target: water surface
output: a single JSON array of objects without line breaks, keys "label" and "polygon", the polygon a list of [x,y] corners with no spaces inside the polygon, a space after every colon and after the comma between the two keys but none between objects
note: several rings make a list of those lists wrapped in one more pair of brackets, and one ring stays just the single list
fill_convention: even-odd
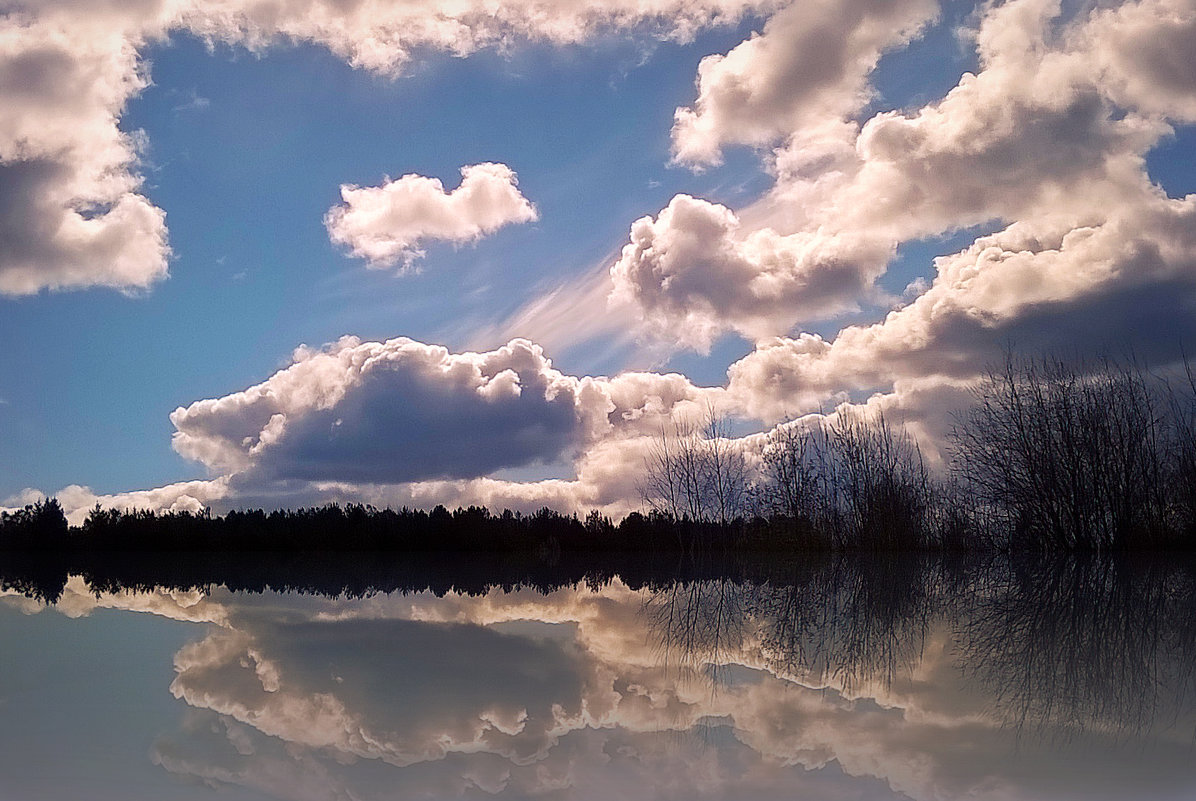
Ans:
[{"label": "water surface", "polygon": [[1193,572],[1160,560],[953,564],[913,559],[852,557],[800,563],[754,578],[741,572],[734,578],[591,580],[550,588],[376,592],[357,597],[221,589],[97,590],[73,576],[52,605],[9,589],[0,599],[0,799],[407,799],[426,798],[1187,799],[1196,796],[1196,615]]}]

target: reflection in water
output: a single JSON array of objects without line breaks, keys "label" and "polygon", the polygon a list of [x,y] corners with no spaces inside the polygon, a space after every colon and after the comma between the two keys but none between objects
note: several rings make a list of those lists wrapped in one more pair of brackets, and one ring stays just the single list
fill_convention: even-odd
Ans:
[{"label": "reflection in water", "polygon": [[1196,619],[1192,614],[1193,592],[1192,574],[1155,561],[1056,557],[1036,564],[985,570],[976,577],[973,600],[959,622],[960,664],[991,693],[994,704],[1013,727],[1068,737],[1094,730],[1128,737],[1179,722],[1176,717],[1185,698],[1190,700]]},{"label": "reflection in water", "polygon": [[[159,769],[228,791],[221,797],[302,799],[515,798],[910,798],[923,799],[1190,798],[1196,790],[1195,583],[1190,569],[1156,561],[1074,560],[956,565],[923,558],[827,558],[724,577],[691,568],[685,580],[585,581],[538,589],[511,587],[472,593],[413,591],[351,597],[211,590],[98,591],[78,577],[66,581],[55,608],[72,617],[88,617],[99,607],[147,612],[203,626],[189,644],[174,650],[169,692],[185,706],[177,721],[153,739],[151,760]],[[42,605],[10,590],[4,606],[32,613]],[[104,625],[104,615],[93,615],[85,624]]]},{"label": "reflection in water", "polygon": [[841,686],[849,691],[869,683],[891,684],[899,669],[909,672],[921,654],[930,619],[931,584],[926,561],[906,556],[880,559],[856,560],[841,557],[801,577],[801,583],[790,583],[771,590],[764,599],[762,640],[772,656],[772,665],[790,674],[807,676],[809,680]]},{"label": "reflection in water", "polygon": [[930,619],[931,604],[929,566],[924,559],[908,556],[861,560],[855,557],[831,556],[797,565],[769,582],[732,581],[725,579],[673,582],[650,594],[646,607],[650,631],[663,647],[663,658],[717,668],[741,653],[748,639],[756,640],[770,672],[801,677],[804,684],[815,686],[836,685],[848,690],[874,682],[890,683],[899,669],[909,670],[920,656]]},{"label": "reflection in water", "polygon": [[805,686],[831,686],[855,695],[869,688],[890,689],[896,679],[916,674],[932,624],[949,633],[955,663],[964,679],[984,692],[997,719],[1021,736],[1034,733],[1067,738],[1093,731],[1126,737],[1178,724],[1185,702],[1196,697],[1196,583],[1192,572],[1158,560],[1059,557],[1013,564],[1004,560],[953,566],[909,556],[880,559],[829,558],[797,567],[785,583],[712,581],[675,584],[654,594],[648,604],[653,635],[681,652],[680,661],[715,662],[741,652],[742,644],[754,639],[770,672],[795,678]]}]

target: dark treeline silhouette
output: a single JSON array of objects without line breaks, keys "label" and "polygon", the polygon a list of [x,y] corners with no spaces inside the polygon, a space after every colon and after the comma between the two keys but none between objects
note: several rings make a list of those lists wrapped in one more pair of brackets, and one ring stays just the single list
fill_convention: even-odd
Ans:
[{"label": "dark treeline silhouette", "polygon": [[93,509],[81,526],[69,527],[60,505],[52,498],[0,516],[0,551],[53,551],[77,566],[117,552],[359,552],[515,555],[551,564],[565,556],[608,554],[681,554],[768,551],[1107,551],[1196,547],[1196,379],[1191,370],[1171,383],[1128,362],[1067,362],[1052,358],[1021,358],[1011,355],[974,388],[974,403],[957,421],[951,435],[949,471],[932,476],[912,435],[882,417],[842,408],[836,415],[779,426],[765,439],[757,468],[730,436],[726,421],[710,410],[703,426],[681,420],[661,436],[646,463],[642,491],[649,514],[631,513],[617,524],[595,511],[583,520],[546,509],[530,515],[473,507],[450,510],[379,509],[356,504],[274,511],[232,511],[226,514]]},{"label": "dark treeline silhouette", "polygon": [[762,468],[753,476],[743,455],[731,449],[725,424],[710,410],[703,426],[682,422],[662,433],[648,461],[643,488],[644,501],[666,517],[731,527],[744,521],[756,540],[790,548],[871,551],[948,551],[993,550],[1107,551],[1196,547],[1196,378],[1189,366],[1177,380],[1153,375],[1130,361],[1071,362],[1051,357],[1025,358],[1009,354],[1001,368],[992,370],[973,389],[973,404],[957,419],[948,444],[947,469],[932,476],[912,435],[883,416],[843,407],[833,415],[795,421],[771,431],[760,453]]},{"label": "dark treeline silhouette", "polygon": [[61,550],[67,547],[72,537],[66,517],[61,506],[56,499],[47,499],[26,506],[13,512],[0,512],[0,548],[15,550]]},{"label": "dark treeline silhouette", "polygon": [[121,551],[356,551],[517,553],[536,556],[551,562],[568,552],[689,552],[700,546],[743,549],[771,548],[773,543],[765,520],[718,522],[675,517],[661,512],[630,513],[617,524],[594,511],[583,520],[545,508],[529,515],[507,510],[498,515],[476,505],[451,511],[440,505],[429,511],[406,508],[395,510],[356,504],[334,504],[290,510],[235,510],[221,516],[193,512],[105,509],[97,505],[79,527],[69,527],[58,502],[50,498],[12,513],[0,513],[0,549],[66,551],[82,554]]},{"label": "dark treeline silhouette", "polygon": [[[517,586],[548,590],[581,582],[604,582],[617,575],[639,587],[664,576],[740,575],[738,566],[750,563],[751,550],[742,548],[744,528],[675,520],[661,514],[630,514],[617,525],[595,513],[583,520],[545,510],[532,515],[491,515],[485,509],[379,510],[371,507],[330,505],[289,511],[235,511],[219,517],[205,513],[93,510],[81,527],[70,527],[52,499],[0,519],[0,585],[52,603],[59,597],[69,575],[81,575],[95,592],[129,589],[204,589],[220,585],[234,591],[296,591],[355,596],[378,592],[430,590],[440,595],[451,590],[474,593]],[[760,535],[761,548],[771,544]]]}]

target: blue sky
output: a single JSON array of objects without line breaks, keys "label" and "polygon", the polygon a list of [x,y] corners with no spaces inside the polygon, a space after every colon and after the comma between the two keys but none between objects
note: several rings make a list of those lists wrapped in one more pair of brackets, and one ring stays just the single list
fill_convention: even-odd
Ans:
[{"label": "blue sky", "polygon": [[[55,179],[16,187],[29,202],[0,201],[0,306],[0,501],[82,485],[78,503],[289,503],[360,497],[388,502],[472,501],[628,508],[628,485],[602,484],[601,465],[629,464],[662,422],[715,404],[739,420],[737,432],[761,432],[788,416],[832,407],[845,398],[899,411],[933,441],[968,375],[1018,334],[1029,312],[1054,314],[1064,344],[1085,309],[1116,302],[1117,292],[1188,282],[1190,247],[1166,220],[1186,219],[1185,193],[1196,189],[1196,87],[1180,68],[1193,49],[1190,2],[1141,0],[1100,9],[1041,1],[810,4],[662,3],[656,14],[603,5],[591,20],[549,3],[542,19],[513,7],[460,20],[453,34],[419,28],[444,9],[381,4],[371,12],[333,3],[267,16],[259,3],[143,0],[137,10],[55,1],[0,3],[0,100],[9,97],[0,134],[0,169],[53,167]],[[346,361],[395,336],[447,348],[447,356],[393,352],[382,376],[351,372],[337,379],[346,409],[417,408],[444,389],[406,361],[480,371],[466,390],[491,399],[512,369],[523,406],[492,418],[525,443],[539,414],[527,391],[543,384],[546,403],[565,390],[576,405],[576,427],[532,456],[476,475],[468,465],[396,487],[380,479],[358,486],[269,454],[312,454],[325,446],[292,440],[324,412],[341,427],[340,396],[310,402],[283,378],[295,348],[309,345],[296,376],[320,375],[311,352]],[[457,241],[422,233],[414,270],[374,269],[332,238],[324,219],[346,184],[369,189],[409,174],[439,179],[450,194],[467,166],[491,163],[508,167],[537,216]],[[1134,343],[1134,331],[1110,330],[1091,350],[1127,343],[1162,363],[1173,360],[1192,314],[1183,289],[1157,317],[1169,342]],[[398,459],[409,458],[415,429],[445,423],[404,415],[351,422]],[[536,356],[503,355],[479,367],[459,353],[500,349],[513,335],[531,338]],[[1010,256],[969,284],[951,277],[995,248]],[[260,383],[277,408],[248,415],[244,393]],[[68,239],[74,221],[111,229],[102,240]],[[123,494],[213,478],[223,484],[142,496]],[[1122,251],[1159,253],[1156,265],[1121,268]],[[1133,56],[1140,40],[1175,50],[1149,63]],[[1109,256],[1087,251],[1066,231],[1094,233]],[[1108,273],[1077,280],[1087,265],[1108,263]],[[278,414],[286,447],[264,428]],[[1026,342],[1054,341],[1036,322]],[[121,202],[147,215],[125,225]],[[537,481],[568,477],[569,488]]]},{"label": "blue sky", "polygon": [[[2,496],[29,486],[58,486],[81,481],[104,493],[203,475],[171,450],[169,412],[198,398],[224,395],[270,375],[300,343],[318,345],[350,333],[374,340],[402,336],[463,348],[477,327],[503,319],[539,288],[599,264],[621,245],[630,219],[656,211],[681,189],[730,202],[742,201],[764,186],[758,165],[748,157],[699,177],[667,165],[671,110],[693,94],[693,73],[701,56],[733,46],[751,27],[711,33],[684,47],[659,42],[646,54],[640,44],[614,41],[582,49],[524,47],[508,58],[488,52],[468,59],[434,54],[412,75],[389,79],[354,70],[317,46],[275,47],[258,56],[226,45],[210,50],[192,36],[178,35],[147,52],[154,84],[129,104],[121,128],[146,131],[146,195],[166,211],[173,257],[168,280],[133,298],[105,289],[1,300],[0,339],[13,345],[0,356],[4,380]],[[499,160],[518,170],[521,190],[541,209],[540,223],[504,230],[472,246],[433,245],[420,274],[397,277],[390,271],[369,271],[330,243],[321,221],[343,183],[371,184],[411,172],[441,177],[451,188],[462,164]],[[576,371],[615,371],[620,363],[589,358],[583,349],[565,360]]]}]

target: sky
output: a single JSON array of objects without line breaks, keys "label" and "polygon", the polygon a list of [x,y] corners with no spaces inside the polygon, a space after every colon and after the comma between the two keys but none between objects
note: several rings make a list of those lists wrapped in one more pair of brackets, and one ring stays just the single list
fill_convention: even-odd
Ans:
[{"label": "sky", "polygon": [[56,494],[76,522],[95,504],[165,509],[272,507],[343,501],[622,513],[640,506],[637,477],[660,430],[713,409],[735,419],[736,446],[755,453],[775,425],[859,405],[905,424],[934,462],[976,378],[1007,348],[1084,355],[1131,352],[1152,370],[1175,364],[1196,325],[1196,4],[1192,0],[948,2],[925,0],[603,0],[599,3],[335,0],[0,0],[0,507]]}]

